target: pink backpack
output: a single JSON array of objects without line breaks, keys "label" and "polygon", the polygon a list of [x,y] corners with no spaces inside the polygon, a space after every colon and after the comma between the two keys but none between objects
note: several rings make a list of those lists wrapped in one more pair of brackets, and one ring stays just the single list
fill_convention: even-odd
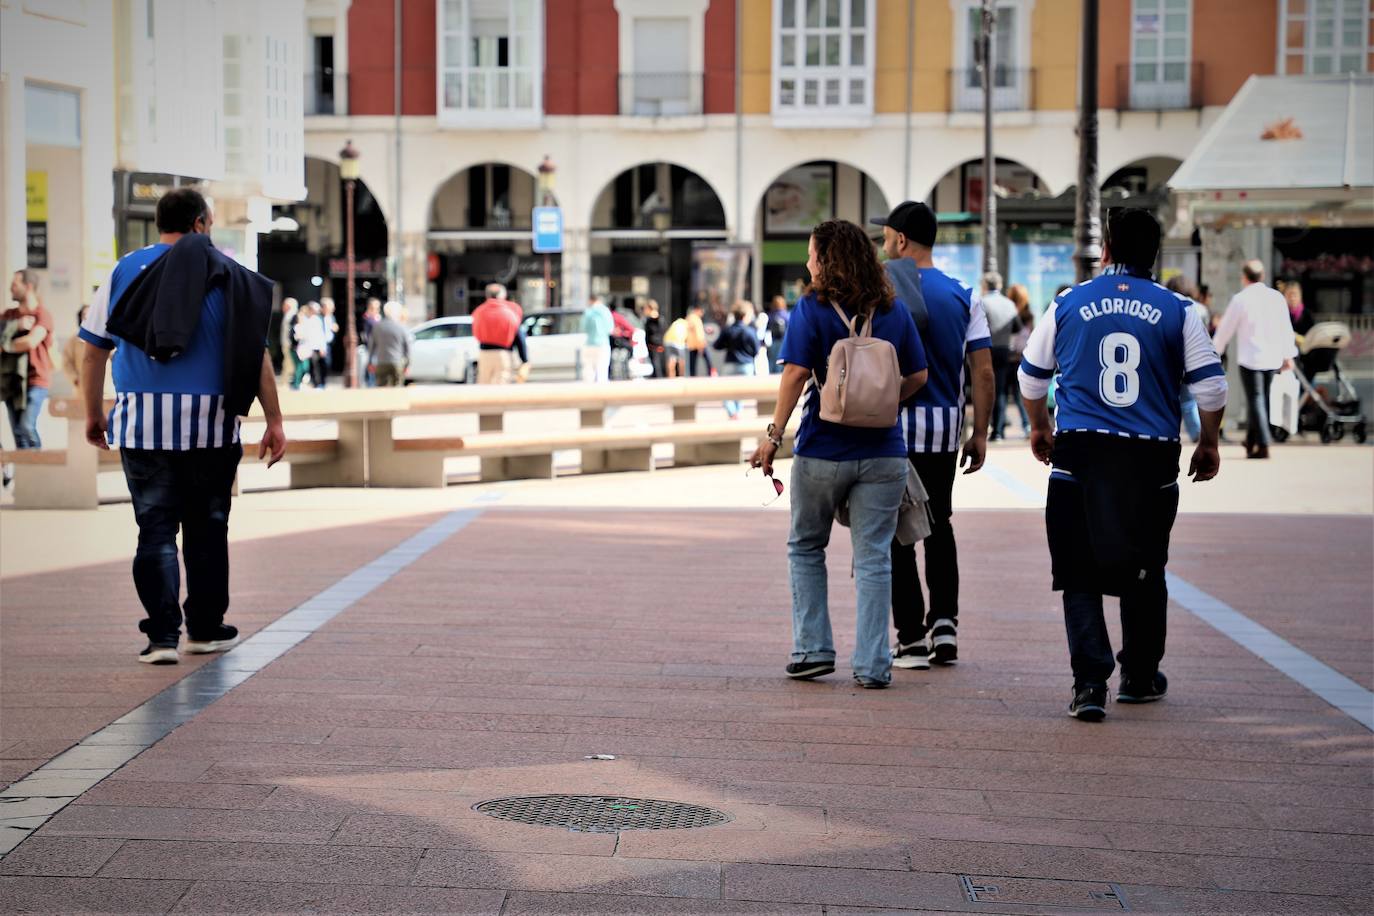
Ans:
[{"label": "pink backpack", "polygon": [[868,316],[861,334],[855,330],[856,319],[850,320],[841,308],[831,304],[850,332],[850,336],[835,343],[829,356],[826,381],[821,388],[820,418],[825,421],[847,426],[869,428],[887,428],[897,424],[902,377],[895,347],[890,342],[872,336],[873,315]]}]

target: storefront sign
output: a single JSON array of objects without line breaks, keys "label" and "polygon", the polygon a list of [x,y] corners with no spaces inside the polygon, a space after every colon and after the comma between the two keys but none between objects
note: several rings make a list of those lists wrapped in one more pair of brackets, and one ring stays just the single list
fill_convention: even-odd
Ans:
[{"label": "storefront sign", "polygon": [[981,244],[977,245],[959,243],[955,244],[937,244],[932,249],[932,260],[935,267],[944,273],[963,282],[972,288],[978,289],[981,274],[982,256]]},{"label": "storefront sign", "polygon": [[808,234],[817,224],[834,217],[834,167],[830,164],[814,164],[800,166],[784,172],[769,188],[765,195],[764,210],[765,234]]},{"label": "storefront sign", "polygon": [[[384,257],[374,259],[354,259],[354,270],[355,276],[383,277],[386,265]],[[329,263],[329,272],[331,277],[347,277],[347,258],[330,258]]]},{"label": "storefront sign", "polygon": [[37,268],[48,268],[48,176],[46,171],[28,170],[26,174],[25,188],[26,194],[26,225],[27,247],[26,262],[28,267]]},{"label": "storefront sign", "polygon": [[532,243],[533,251],[538,254],[559,253],[563,251],[563,219],[560,207],[534,207],[532,213],[533,238]]}]

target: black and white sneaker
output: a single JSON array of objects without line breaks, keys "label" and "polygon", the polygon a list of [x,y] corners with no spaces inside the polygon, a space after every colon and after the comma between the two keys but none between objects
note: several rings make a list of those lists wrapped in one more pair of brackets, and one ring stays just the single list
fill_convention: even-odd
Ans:
[{"label": "black and white sneaker", "polygon": [[879,680],[854,674],[854,680],[857,685],[865,689],[887,689],[890,685],[890,681]]},{"label": "black and white sneaker", "polygon": [[147,664],[164,665],[175,664],[179,663],[179,655],[176,646],[158,646],[150,643],[138,656],[139,662]]},{"label": "black and white sneaker", "polygon": [[201,637],[189,637],[186,646],[186,651],[190,654],[205,654],[225,651],[236,645],[239,641],[238,630],[232,626],[221,624],[214,631]]},{"label": "black and white sneaker", "polygon": [[817,660],[813,661],[791,662],[786,667],[786,673],[789,678],[800,680],[811,679],[833,673],[835,670],[834,661]]},{"label": "black and white sneaker", "polygon": [[1097,722],[1105,718],[1108,695],[1106,686],[1090,686],[1088,687],[1076,688],[1068,712],[1070,716],[1083,721]]},{"label": "black and white sneaker", "polygon": [[957,628],[954,621],[946,618],[942,618],[935,621],[931,629],[930,638],[934,663],[942,665],[953,665],[957,663],[958,656],[957,645]]},{"label": "black and white sneaker", "polygon": [[929,647],[927,639],[923,638],[919,641],[909,644],[898,644],[892,662],[893,667],[907,669],[919,669],[924,670],[930,668]]},{"label": "black and white sneaker", "polygon": [[1163,699],[1167,694],[1167,679],[1163,673],[1157,671],[1150,680],[1141,680],[1129,679],[1123,676],[1118,689],[1116,700],[1121,703],[1136,704],[1153,702]]}]

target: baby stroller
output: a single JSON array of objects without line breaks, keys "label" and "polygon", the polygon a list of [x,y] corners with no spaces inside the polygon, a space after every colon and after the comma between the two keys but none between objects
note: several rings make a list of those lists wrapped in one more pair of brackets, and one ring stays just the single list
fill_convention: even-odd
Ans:
[{"label": "baby stroller", "polygon": [[[1271,426],[1271,432],[1275,440],[1281,442],[1287,439],[1290,432],[1317,431],[1323,444],[1342,439],[1348,428],[1359,443],[1367,440],[1366,422],[1357,393],[1343,376],[1337,360],[1337,354],[1349,344],[1352,335],[1349,326],[1340,322],[1322,322],[1313,326],[1302,339],[1299,356],[1293,372],[1301,392],[1297,400],[1296,423]],[[1334,392],[1328,384],[1318,384],[1318,375],[1330,372],[1334,379]],[[1291,410],[1274,412],[1274,417],[1291,416]]]}]

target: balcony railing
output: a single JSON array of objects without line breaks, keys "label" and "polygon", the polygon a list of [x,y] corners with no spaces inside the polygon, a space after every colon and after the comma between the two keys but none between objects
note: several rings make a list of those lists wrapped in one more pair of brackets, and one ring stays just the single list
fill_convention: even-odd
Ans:
[{"label": "balcony railing", "polygon": [[1117,110],[1124,111],[1200,110],[1203,106],[1205,72],[1202,62],[1178,63],[1137,63],[1133,64],[1121,63],[1116,67],[1116,88]]},{"label": "balcony railing", "polygon": [[[1034,70],[1008,67],[994,67],[992,102],[994,111],[1025,111],[1031,108],[1034,95]],[[982,72],[976,68],[950,70],[951,102],[951,112],[981,112],[984,107],[982,81]]]},{"label": "balcony railing", "polygon": [[703,113],[703,74],[679,72],[636,72],[620,74],[620,114],[643,117],[665,117],[699,115]]}]

